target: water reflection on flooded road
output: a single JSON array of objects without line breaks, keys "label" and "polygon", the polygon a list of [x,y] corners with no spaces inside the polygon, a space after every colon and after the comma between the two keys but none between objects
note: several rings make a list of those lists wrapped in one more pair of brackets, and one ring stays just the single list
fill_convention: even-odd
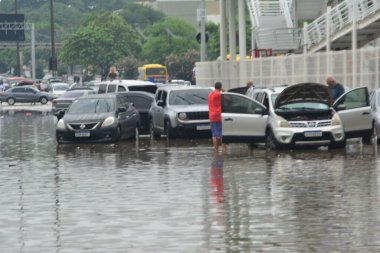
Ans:
[{"label": "water reflection on flooded road", "polygon": [[55,140],[55,119],[50,116],[17,114],[0,118],[0,209],[0,244],[5,251],[18,252],[137,252],[374,252],[380,251],[380,183],[379,159],[376,149],[371,145],[363,145],[359,142],[351,142],[345,150],[302,150],[278,152],[268,152],[261,148],[250,150],[244,145],[230,145],[226,157],[213,157],[210,140],[152,140],[148,137],[142,137],[138,142],[128,141],[115,144],[71,144],[57,146]]}]

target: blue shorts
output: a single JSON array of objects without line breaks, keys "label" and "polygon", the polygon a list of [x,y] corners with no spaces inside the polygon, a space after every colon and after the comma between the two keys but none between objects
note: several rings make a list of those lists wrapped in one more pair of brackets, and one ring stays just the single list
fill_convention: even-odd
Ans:
[{"label": "blue shorts", "polygon": [[220,122],[210,122],[211,129],[212,135],[212,137],[217,137],[215,138],[221,139],[222,137],[222,123]]}]

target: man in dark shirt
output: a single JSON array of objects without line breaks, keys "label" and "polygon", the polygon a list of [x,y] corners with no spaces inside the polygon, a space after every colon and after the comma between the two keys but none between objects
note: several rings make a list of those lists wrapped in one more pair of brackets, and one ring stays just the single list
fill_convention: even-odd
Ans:
[{"label": "man in dark shirt", "polygon": [[328,78],[327,76],[326,82],[328,86],[329,92],[332,99],[334,101],[341,96],[341,95],[345,93],[345,90],[342,84],[336,82],[333,78],[334,77],[329,76]]}]

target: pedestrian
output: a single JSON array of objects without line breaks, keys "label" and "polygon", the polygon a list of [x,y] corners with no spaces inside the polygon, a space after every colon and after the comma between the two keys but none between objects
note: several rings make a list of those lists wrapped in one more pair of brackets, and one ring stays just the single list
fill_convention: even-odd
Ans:
[{"label": "pedestrian", "polygon": [[5,89],[5,87],[2,79],[0,79],[0,91],[4,91]]},{"label": "pedestrian", "polygon": [[336,82],[332,76],[328,76],[326,79],[326,83],[327,83],[330,95],[333,101],[334,101],[338,98],[343,94],[345,93],[345,90],[342,84]]},{"label": "pedestrian", "polygon": [[214,151],[214,155],[218,153],[219,149],[219,146],[222,145],[222,153],[226,153],[226,147],[225,143],[222,142],[222,98],[221,96],[222,86],[221,82],[216,82],[214,86],[215,90],[209,94],[208,99],[209,113],[209,117],[212,136],[212,140]]},{"label": "pedestrian", "polygon": [[253,90],[254,85],[253,87],[253,82],[254,81],[250,80],[249,81],[248,80],[246,84],[247,88],[246,93],[245,95],[249,95]]},{"label": "pedestrian", "polygon": [[110,69],[109,73],[108,74],[108,78],[112,81],[116,79],[119,79],[119,73],[116,68],[115,66],[111,66]]}]

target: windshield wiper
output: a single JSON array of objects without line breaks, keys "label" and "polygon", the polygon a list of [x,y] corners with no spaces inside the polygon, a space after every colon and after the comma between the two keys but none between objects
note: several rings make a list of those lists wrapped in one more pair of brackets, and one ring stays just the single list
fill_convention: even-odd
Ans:
[{"label": "windshield wiper", "polygon": [[193,104],[192,101],[189,100],[179,95],[177,95],[175,96],[181,99],[189,104]]},{"label": "windshield wiper", "polygon": [[198,98],[204,101],[206,101],[206,98],[200,96],[196,94],[193,94],[193,96]]}]

